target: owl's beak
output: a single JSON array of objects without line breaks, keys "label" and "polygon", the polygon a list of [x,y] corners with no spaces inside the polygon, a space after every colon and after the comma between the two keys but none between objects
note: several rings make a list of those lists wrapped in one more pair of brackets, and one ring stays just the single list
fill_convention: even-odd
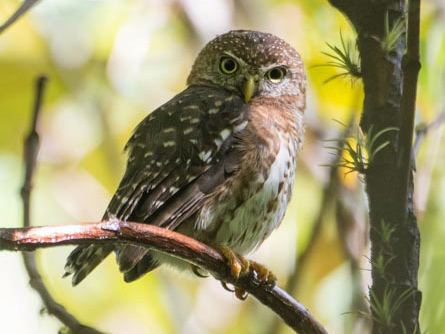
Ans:
[{"label": "owl's beak", "polygon": [[243,91],[244,95],[244,99],[245,103],[248,103],[254,94],[256,90],[256,86],[255,82],[254,77],[249,75],[249,76],[246,77],[246,80],[244,84]]}]

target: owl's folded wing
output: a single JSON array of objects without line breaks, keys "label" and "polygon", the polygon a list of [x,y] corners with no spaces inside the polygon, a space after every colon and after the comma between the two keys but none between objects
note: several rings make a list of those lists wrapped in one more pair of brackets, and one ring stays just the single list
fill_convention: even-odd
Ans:
[{"label": "owl's folded wing", "polygon": [[[236,171],[243,154],[236,147],[237,133],[245,128],[247,121],[242,100],[228,92],[206,87],[192,86],[187,89],[146,117],[136,128],[126,147],[129,155],[126,172],[104,215],[104,219],[115,217],[122,220],[142,222],[168,228],[174,229],[201,208],[206,197]],[[66,269],[69,274],[73,273],[73,285],[78,283],[114,249],[103,246],[80,246],[72,252],[67,261]],[[116,251],[121,271],[130,272],[146,254],[146,250],[133,246],[124,246]]]},{"label": "owl's folded wing", "polygon": [[112,215],[123,220],[133,220],[174,229],[178,224],[197,210],[202,199],[229,176],[227,170],[234,171],[233,165],[238,165],[242,154],[236,147],[236,135],[248,124],[243,110],[244,105],[241,99],[227,92],[207,87],[194,86],[186,90],[148,116],[136,129],[127,145],[129,155],[127,170],[114,197],[107,210],[107,216]]}]

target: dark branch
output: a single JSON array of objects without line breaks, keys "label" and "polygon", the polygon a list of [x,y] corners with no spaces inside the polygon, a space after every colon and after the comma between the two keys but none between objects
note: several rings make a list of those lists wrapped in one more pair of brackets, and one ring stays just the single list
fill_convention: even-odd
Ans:
[{"label": "dark branch", "polygon": [[[31,126],[29,133],[24,142],[24,163],[25,171],[24,182],[21,191],[23,206],[23,226],[26,228],[31,226],[31,219],[30,210],[32,183],[36,165],[36,160],[39,148],[39,136],[37,130],[37,125],[41,107],[43,95],[47,79],[45,76],[39,76],[36,81],[36,93],[32,117]],[[64,325],[68,327],[71,333],[78,334],[103,334],[93,328],[83,325],[60,304],[55,301],[46,287],[38,270],[35,257],[35,253],[26,253],[22,253],[25,267],[30,279],[30,286],[39,294],[48,313],[53,315],[61,321]]]},{"label": "dark branch", "polygon": [[0,250],[32,251],[39,248],[51,247],[63,245],[74,245],[95,243],[102,244],[130,243],[152,248],[164,252],[207,270],[216,278],[246,291],[275,312],[293,329],[300,334],[327,334],[327,332],[305,308],[284,291],[278,287],[269,288],[265,286],[259,286],[252,272],[237,279],[231,276],[230,269],[223,256],[212,248],[202,243],[173,231],[146,224],[133,223],[118,221],[110,221],[98,223],[65,225],[61,226],[48,226],[28,228],[0,228]]},{"label": "dark branch", "polygon": [[22,4],[10,18],[3,23],[0,27],[0,34],[10,26],[28,11],[32,6],[36,4],[39,0],[27,0],[22,3]]},{"label": "dark branch", "polygon": [[[366,189],[369,202],[372,279],[369,299],[371,304],[372,334],[392,333],[420,334],[418,318],[421,301],[421,293],[418,289],[418,278],[420,243],[420,237],[413,205],[413,170],[412,141],[415,110],[417,79],[420,67],[419,56],[419,40],[420,0],[365,0],[361,1],[345,0],[327,0],[333,5],[342,11],[348,18],[357,32],[357,43],[360,54],[364,95],[363,111],[360,126],[369,139],[378,132],[383,134],[375,139],[374,145],[384,147],[370,161],[365,171]],[[404,33],[398,34],[394,30],[397,25],[405,22],[405,9],[408,2],[408,18],[407,39]],[[395,127],[401,131],[380,132]],[[379,305],[390,312],[380,312]],[[388,41],[390,37],[394,39],[389,47]],[[387,296],[397,296],[397,300]]]},{"label": "dark branch", "polygon": [[37,155],[39,148],[39,136],[36,128],[41,106],[43,94],[47,79],[44,75],[37,78],[36,85],[36,94],[32,117],[31,127],[29,133],[24,142],[24,158],[23,156],[25,172],[24,181],[21,190],[21,195],[23,203],[23,227],[30,227],[30,201],[32,185],[32,181],[35,169]]},{"label": "dark branch", "polygon": [[408,16],[407,43],[406,52],[402,60],[403,76],[403,93],[401,101],[401,119],[399,141],[398,146],[401,186],[399,203],[401,204],[400,211],[400,221],[405,222],[408,210],[407,206],[409,193],[409,185],[410,173],[413,167],[412,158],[412,149],[415,115],[418,74],[421,66],[420,61],[419,46],[420,24],[420,0],[410,0],[408,3]]}]

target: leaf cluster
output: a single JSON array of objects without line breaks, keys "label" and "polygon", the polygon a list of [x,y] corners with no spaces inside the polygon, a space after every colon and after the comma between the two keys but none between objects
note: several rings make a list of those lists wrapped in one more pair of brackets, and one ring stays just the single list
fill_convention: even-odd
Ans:
[{"label": "leaf cluster", "polygon": [[353,81],[362,77],[360,65],[360,55],[358,51],[357,43],[350,41],[345,41],[340,31],[340,37],[341,43],[340,47],[329,43],[326,43],[331,52],[321,52],[325,55],[331,59],[331,60],[324,64],[316,65],[316,67],[328,66],[340,69],[342,72],[332,76],[323,82],[326,83],[340,77],[346,77],[350,76]]},{"label": "leaf cluster", "polygon": [[[399,129],[391,127],[383,129],[374,134],[373,127],[371,126],[366,136],[357,125],[352,133],[352,134],[338,140],[339,139],[326,140],[326,142],[331,142],[333,141],[341,143],[335,146],[327,146],[327,148],[335,151],[334,154],[340,158],[338,163],[325,166],[337,167],[341,167],[347,170],[346,174],[357,172],[360,174],[365,174],[369,164],[382,149],[389,145],[389,140],[382,143],[378,141],[383,135],[389,131],[395,131]],[[342,126],[346,126],[343,123],[339,122]]]}]

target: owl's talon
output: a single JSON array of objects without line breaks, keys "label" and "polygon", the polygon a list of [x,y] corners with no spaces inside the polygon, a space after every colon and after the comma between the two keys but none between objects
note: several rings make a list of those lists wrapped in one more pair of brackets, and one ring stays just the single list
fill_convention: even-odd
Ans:
[{"label": "owl's talon", "polygon": [[203,270],[199,267],[195,265],[191,265],[192,271],[195,275],[201,278],[205,278],[209,277],[209,274],[207,272],[203,273],[200,271]]},{"label": "owl's talon", "polygon": [[248,296],[248,293],[244,290],[239,288],[235,288],[235,295],[238,299],[242,300],[246,300]]},{"label": "owl's talon", "polygon": [[[226,259],[229,265],[231,274],[233,278],[237,279],[241,276],[250,275],[255,279],[251,280],[255,287],[264,286],[268,289],[272,289],[276,285],[277,277],[266,267],[254,261],[245,259],[243,256],[238,255],[225,245],[217,248]],[[227,291],[235,292],[237,299],[244,300],[247,298],[248,294],[245,290],[235,287],[233,290],[228,287],[226,282],[220,282]]]},{"label": "owl's talon", "polygon": [[226,282],[222,281],[221,280],[221,285],[222,285],[224,289],[230,292],[236,292],[236,288],[234,289],[230,288],[227,284]]}]

